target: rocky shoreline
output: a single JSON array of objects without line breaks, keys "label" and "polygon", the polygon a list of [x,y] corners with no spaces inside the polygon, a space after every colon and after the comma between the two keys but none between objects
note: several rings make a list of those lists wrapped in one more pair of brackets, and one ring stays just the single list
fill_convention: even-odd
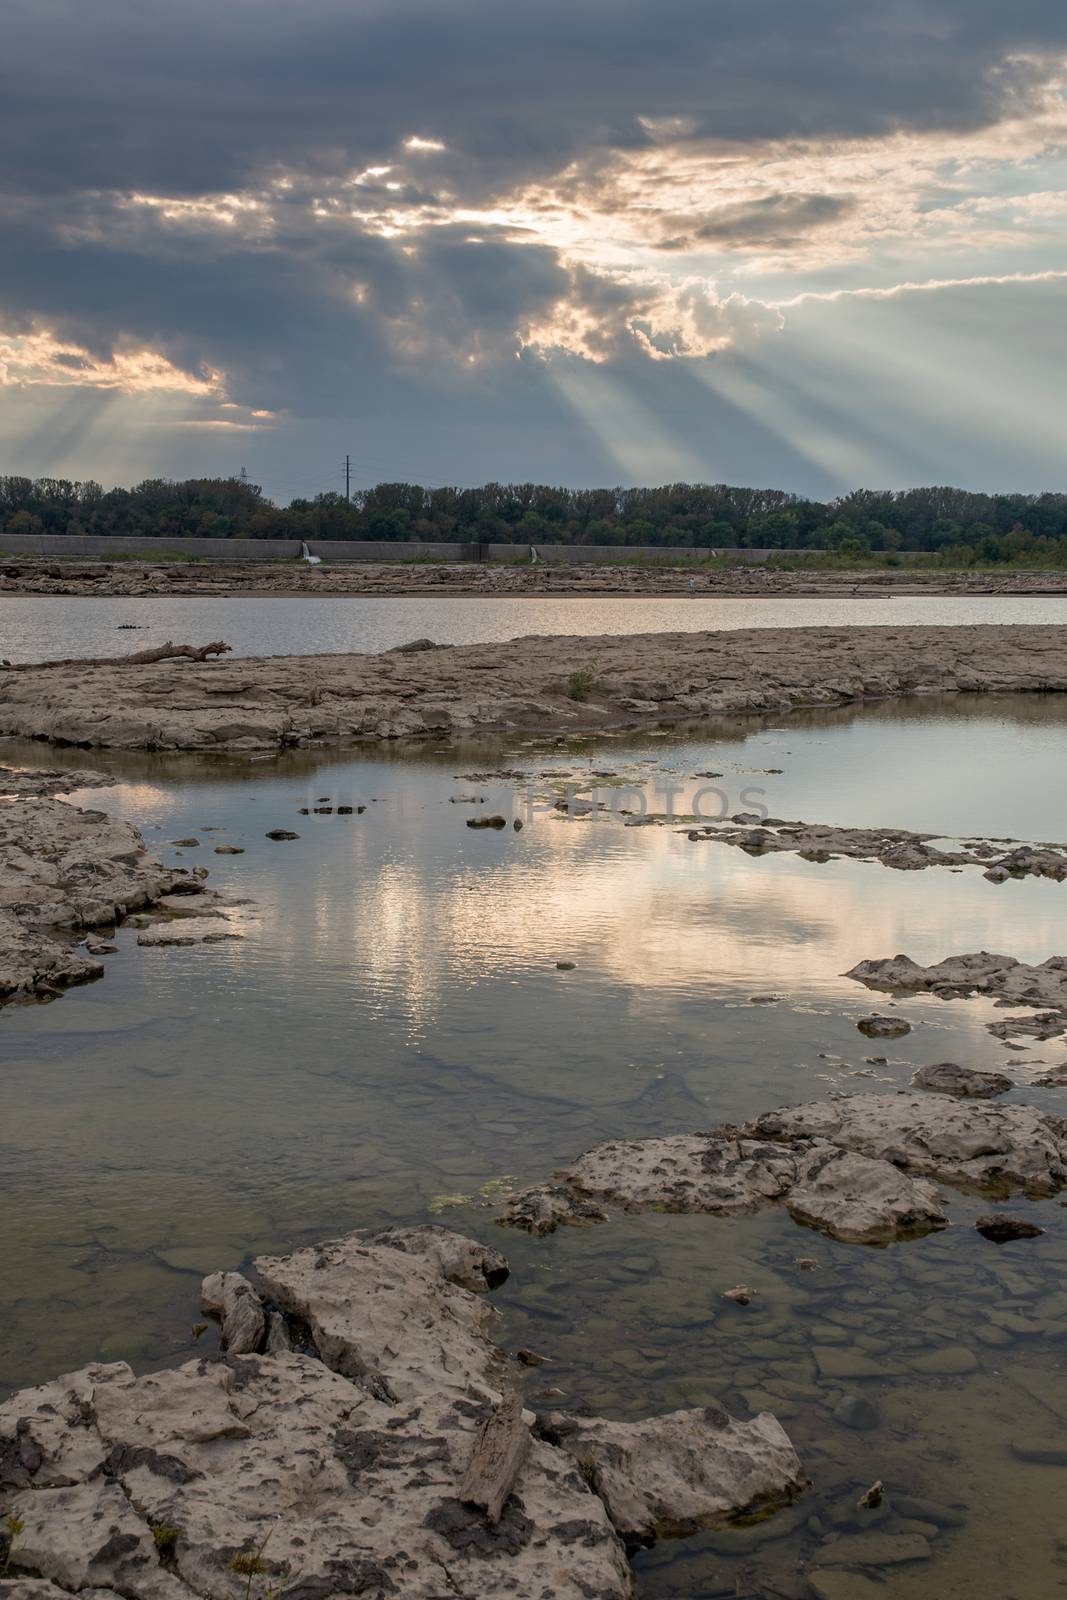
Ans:
[{"label": "rocky shoreline", "polygon": [[0,670],[0,735],[94,748],[263,752],[409,737],[452,738],[534,731],[562,734],[662,726],[745,713],[775,713],[877,698],[962,693],[1062,693],[1067,691],[1067,626],[982,626],[969,627],[826,628],[594,637],[527,637],[500,644],[438,647],[424,640],[378,655],[342,655],[104,664],[68,663]]},{"label": "rocky shoreline", "polygon": [[1029,1106],[976,1104],[962,1087],[955,1092],[868,1094],[770,1112],[736,1128],[728,1125],[707,1132],[608,1143],[595,1147],[542,1183],[510,1196],[500,1224],[542,1236],[562,1225],[583,1226],[608,1221],[607,1205],[631,1212],[647,1209],[729,1216],[750,1214],[780,1202],[797,1223],[850,1243],[879,1245],[943,1229],[949,1221],[937,1183],[997,1198],[1050,1196],[1067,1186],[1067,1120],[1047,1116]]},{"label": "rocky shoreline", "polygon": [[981,866],[985,878],[994,883],[1034,876],[1060,881],[1067,879],[1067,846],[1056,843],[1027,844],[1013,839],[989,840],[968,838],[960,849],[945,850],[930,842],[940,835],[889,828],[852,828],[785,820],[771,817],[756,820],[740,812],[725,822],[706,823],[683,830],[692,843],[724,843],[754,856],[777,853],[793,853],[806,860],[821,864],[837,858],[874,861],[898,871],[918,871],[933,867]]},{"label": "rocky shoreline", "polygon": [[666,554],[663,564],[629,564],[622,549],[618,565],[570,563],[542,559],[537,565],[487,565],[414,561],[305,564],[300,562],[132,561],[0,557],[0,594],[109,596],[320,595],[399,597],[470,596],[686,596],[693,592],[710,597],[856,597],[980,595],[1039,596],[1067,594],[1067,573],[1054,570],[982,571],[894,568],[810,571],[741,564],[721,569],[695,568],[689,561],[672,567]]},{"label": "rocky shoreline", "polygon": [[222,1320],[223,1355],[139,1377],[124,1363],[88,1366],[0,1404],[0,1515],[4,1520],[0,1592],[7,1600],[51,1600],[89,1588],[103,1600],[236,1600],[255,1591],[294,1600],[474,1597],[484,1600],[632,1600],[635,1587],[627,1550],[784,1506],[805,1487],[804,1471],[786,1432],[770,1413],[742,1422],[713,1405],[630,1423],[523,1410],[509,1358],[489,1337],[497,1314],[484,1297],[509,1271],[500,1253],[437,1226],[360,1233],[254,1264],[259,1288],[236,1273],[216,1273],[203,1282],[204,1309]]},{"label": "rocky shoreline", "polygon": [[80,809],[58,797],[80,789],[105,787],[113,781],[99,773],[20,771],[0,768],[0,1005],[55,999],[65,988],[101,977],[105,969],[100,957],[116,949],[107,939],[124,919],[137,917],[141,944],[187,944],[240,936],[230,925],[223,901],[206,888],[207,868],[166,868],[149,854],[141,834],[129,823],[99,810]]}]

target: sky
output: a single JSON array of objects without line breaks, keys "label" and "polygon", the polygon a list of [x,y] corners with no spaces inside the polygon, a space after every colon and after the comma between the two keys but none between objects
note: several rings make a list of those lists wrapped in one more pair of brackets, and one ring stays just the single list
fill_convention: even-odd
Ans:
[{"label": "sky", "polygon": [[389,479],[448,485],[530,480],[577,486],[702,481],[783,488],[811,496],[943,482],[984,490],[1067,489],[1063,374],[1067,367],[1067,5],[1054,0],[536,0],[6,0],[0,92],[0,471],[132,483],[151,476],[250,475],[277,502],[342,487],[349,454],[354,488]]}]

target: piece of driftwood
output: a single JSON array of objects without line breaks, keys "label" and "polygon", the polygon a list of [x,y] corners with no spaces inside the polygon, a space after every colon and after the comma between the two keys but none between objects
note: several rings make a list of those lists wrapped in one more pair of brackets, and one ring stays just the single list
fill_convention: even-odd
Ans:
[{"label": "piece of driftwood", "polygon": [[142,665],[178,658],[202,662],[213,656],[219,656],[232,651],[232,647],[222,641],[200,646],[168,642],[160,646],[124,656],[91,658],[70,658],[34,663],[18,663],[2,662],[5,670],[41,670],[54,667],[79,667]]},{"label": "piece of driftwood", "polygon": [[494,1408],[480,1429],[464,1477],[460,1495],[461,1501],[484,1509],[490,1522],[496,1523],[521,1470],[530,1446],[530,1433],[522,1417],[523,1404],[521,1395],[513,1391]]}]

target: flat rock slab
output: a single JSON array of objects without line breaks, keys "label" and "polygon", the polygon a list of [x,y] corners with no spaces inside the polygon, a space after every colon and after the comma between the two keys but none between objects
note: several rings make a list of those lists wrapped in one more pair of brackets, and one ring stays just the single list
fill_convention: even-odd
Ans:
[{"label": "flat rock slab", "polygon": [[840,857],[878,862],[894,870],[916,871],[934,867],[981,866],[988,880],[999,883],[1015,877],[1038,876],[1062,880],[1067,878],[1067,846],[1014,843],[1014,849],[1004,852],[1003,843],[972,840],[964,849],[945,850],[930,842],[939,835],[892,828],[848,828],[736,815],[727,823],[712,823],[686,833],[690,841],[728,844],[755,855],[789,852],[820,864]]},{"label": "flat rock slab", "polygon": [[927,1539],[921,1535],[868,1532],[850,1535],[844,1535],[821,1547],[811,1559],[814,1567],[842,1567],[861,1566],[882,1567],[930,1559],[932,1551]]},{"label": "flat rock slab", "polygon": [[280,1308],[308,1326],[321,1359],[378,1397],[393,1401],[424,1393],[428,1387],[495,1400],[501,1377],[501,1356],[488,1337],[499,1313],[467,1284],[479,1283],[483,1291],[507,1269],[500,1253],[464,1240],[459,1248],[447,1229],[430,1228],[357,1233],[282,1257],[258,1257],[254,1266],[266,1293]]},{"label": "flat rock slab", "polygon": [[510,1198],[501,1223],[541,1235],[561,1225],[588,1224],[606,1220],[601,1201],[632,1210],[651,1209],[729,1216],[748,1214],[781,1202],[798,1221],[850,1242],[880,1243],[945,1227],[947,1219],[937,1192],[929,1182],[902,1172],[889,1161],[858,1154],[827,1140],[791,1141],[759,1137],[758,1130],[722,1131],[701,1135],[682,1135],[635,1141],[615,1141],[596,1147],[556,1174],[554,1182],[522,1191]]},{"label": "flat rock slab", "polygon": [[1067,1183],[1067,1123],[1028,1106],[997,1106],[940,1095],[863,1095],[768,1112],[740,1128],[725,1127],[706,1133],[607,1143],[592,1148],[546,1183],[510,1195],[499,1222],[540,1235],[562,1225],[591,1224],[606,1220],[605,1206],[736,1216],[779,1202],[800,1222],[847,1241],[878,1244],[943,1228],[948,1220],[935,1181],[1000,1197],[1008,1194],[1051,1195]]},{"label": "flat rock slab", "polygon": [[[827,628],[521,639],[502,644],[451,646],[414,654],[338,655],[88,666],[80,663],[0,673],[0,734],[115,748],[271,750],[319,742],[488,733],[511,727],[561,730],[659,725],[668,720],[838,704],[870,696],[1067,690],[1067,630],[1061,626]],[[574,701],[568,693],[568,678],[596,659],[597,685],[586,701]]]}]

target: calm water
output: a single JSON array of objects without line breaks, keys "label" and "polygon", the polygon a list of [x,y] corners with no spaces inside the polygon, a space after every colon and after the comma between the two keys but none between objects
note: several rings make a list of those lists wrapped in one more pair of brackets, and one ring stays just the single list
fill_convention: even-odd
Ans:
[{"label": "calm water", "polygon": [[[756,598],[706,598],[698,596],[673,598],[468,598],[246,597],[186,598],[0,597],[0,657],[16,661],[131,652],[170,640],[199,643],[222,638],[239,655],[375,652],[424,636],[441,643],[498,642],[529,634],[622,634],[673,630],[689,632],[773,627],[1067,622],[1067,597],[888,597],[884,599]],[[133,623],[140,631],[118,631]]]},{"label": "calm water", "polygon": [[[947,1233],[883,1251],[833,1243],[774,1213],[731,1221],[651,1215],[537,1241],[497,1232],[479,1191],[503,1179],[534,1180],[599,1138],[688,1130],[834,1091],[904,1086],[916,1064],[949,1059],[1011,1072],[1020,1098],[1063,1113],[1067,1092],[1027,1086],[1064,1048],[1048,1043],[1014,1056],[984,1031],[985,1003],[918,998],[901,1007],[915,1031],[884,1049],[855,1031],[873,996],[840,975],[860,958],[904,950],[921,961],[984,946],[1034,961],[1067,950],[1067,886],[1033,880],[994,888],[977,873],[899,873],[860,863],[815,864],[689,843],[683,830],[564,818],[550,808],[566,787],[641,785],[655,811],[672,789],[680,811],[711,770],[734,810],[752,787],[783,817],[1065,839],[1065,710],[1047,699],[866,708],[654,738],[390,752],[372,757],[253,764],[63,753],[115,772],[117,788],[85,797],[131,816],[166,860],[210,865],[213,885],[250,897],[245,941],[197,950],[140,950],[125,931],[103,981],[52,1004],[2,1013],[0,1156],[0,1383],[20,1386],[100,1356],[153,1365],[189,1352],[201,1272],[358,1226],[433,1217],[501,1244],[512,1262],[501,1339],[548,1356],[527,1383],[629,1418],[718,1397],[738,1414],[773,1408],[790,1432],[816,1485],[795,1510],[753,1529],[664,1544],[637,1559],[643,1597],[788,1594],[820,1528],[868,1529],[854,1502],[873,1480],[960,1509],[966,1527],[930,1534],[934,1559],[886,1571],[885,1600],[1043,1600],[1067,1587],[1060,1526],[1066,1468],[1019,1463],[1010,1441],[1063,1439],[1067,1412],[1067,1210],[1053,1200],[1029,1208],[1048,1230],[1043,1239],[995,1249],[968,1227],[982,1203],[956,1196]],[[470,794],[526,820],[521,833],[467,830]],[[870,1401],[875,1425],[857,1432],[833,1415],[849,1393]],[[362,817],[300,817],[298,809],[321,798],[367,804]],[[47,765],[51,751],[8,745],[0,759]],[[743,1311],[720,1296],[741,1280],[760,1292]],[[470,779],[502,765],[527,771],[529,781]],[[770,987],[787,997],[775,1007],[748,1001]],[[279,845],[264,834],[291,825],[302,837]],[[245,845],[243,857],[213,856],[222,841]],[[949,1350],[962,1375],[931,1372]],[[179,853],[168,841],[191,834],[202,847]],[[819,1271],[799,1274],[797,1255],[816,1255]]]}]

